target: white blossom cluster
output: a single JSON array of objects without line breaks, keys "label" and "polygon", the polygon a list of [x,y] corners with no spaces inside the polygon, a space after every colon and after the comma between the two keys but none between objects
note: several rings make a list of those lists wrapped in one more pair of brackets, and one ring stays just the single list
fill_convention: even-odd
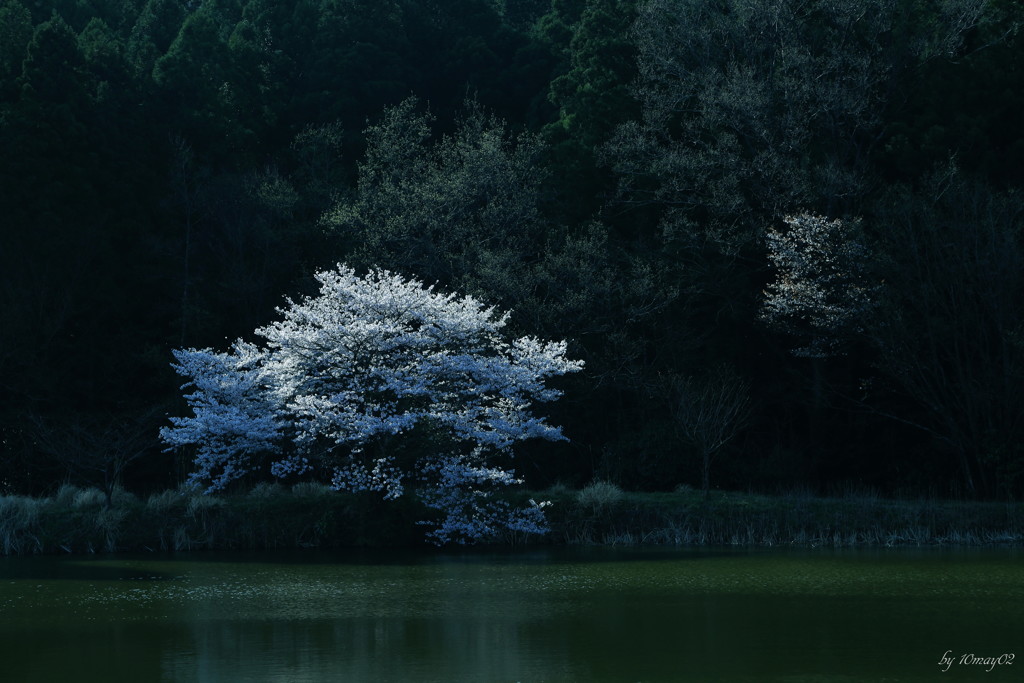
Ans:
[{"label": "white blossom cluster", "polygon": [[372,469],[368,469],[367,465],[350,455],[348,463],[342,466],[335,467],[331,485],[336,490],[359,491],[372,491],[383,492],[385,500],[397,499],[403,495],[405,491],[403,480],[406,475],[391,458],[379,458],[374,460]]},{"label": "white blossom cluster", "polygon": [[271,474],[279,478],[286,478],[292,476],[300,476],[313,470],[312,466],[309,459],[294,452],[293,454],[277,460],[272,463],[270,467]]},{"label": "white blossom cluster", "polygon": [[768,256],[777,273],[777,279],[766,288],[762,318],[775,327],[805,338],[808,344],[793,350],[794,355],[815,358],[825,358],[839,353],[841,342],[851,334],[861,330],[863,318],[873,310],[877,288],[869,283],[867,272],[871,255],[861,235],[858,221],[829,220],[823,217],[809,214],[785,217],[787,229],[783,232],[771,230],[767,233]]},{"label": "white blossom cluster", "polygon": [[461,544],[471,543],[484,538],[492,538],[504,531],[543,534],[549,532],[543,510],[550,502],[535,503],[532,499],[526,507],[514,508],[505,501],[492,499],[492,486],[520,483],[513,473],[496,468],[468,466],[455,457],[442,457],[423,466],[422,478],[428,482],[421,491],[421,498],[428,507],[440,511],[443,517],[426,536],[438,545],[454,542]]},{"label": "white blossom cluster", "polygon": [[[488,454],[507,454],[515,443],[530,438],[564,440],[561,430],[530,412],[534,403],[556,400],[561,394],[545,384],[551,378],[580,370],[583,362],[566,359],[566,342],[549,342],[530,337],[508,340],[502,331],[509,317],[471,298],[440,293],[418,281],[377,269],[362,277],[343,264],[335,270],[317,273],[321,293],[278,309],[284,318],[255,331],[266,343],[261,347],[238,340],[228,353],[192,349],[175,351],[175,368],[195,390],[186,396],[195,416],[175,419],[160,434],[171,447],[192,446],[197,450],[194,480],[208,482],[211,492],[261,466],[260,458],[270,459],[270,473],[283,477],[315,472],[327,477],[336,489],[381,491],[387,499],[400,497],[415,473],[386,453],[383,444],[419,429],[443,435],[445,455],[422,457],[418,465],[428,503],[435,508],[445,500],[464,509],[468,501],[484,500],[484,488],[518,483],[512,472],[488,465]],[[464,525],[461,539],[480,539],[493,532],[495,524],[542,528],[535,512],[510,512],[500,519],[488,511],[486,524]],[[449,530],[435,538],[447,540],[457,534]]]},{"label": "white blossom cluster", "polygon": [[427,536],[438,545],[454,542],[462,544],[471,543],[479,539],[493,537],[503,531],[540,534],[549,532],[543,510],[551,503],[547,501],[537,502],[531,499],[526,507],[514,508],[506,502],[492,499],[493,487],[521,483],[513,471],[486,465],[483,450],[477,449],[467,457],[441,456],[421,464],[421,479],[428,483],[421,491],[421,497],[427,506],[443,513],[443,518]]},{"label": "white blossom cluster", "polygon": [[178,373],[191,379],[183,388],[192,386],[195,390],[186,397],[195,415],[189,418],[171,418],[172,427],[161,428],[161,438],[172,447],[197,445],[196,469],[191,476],[192,482],[209,481],[207,492],[217,491],[250,471],[255,457],[262,453],[279,453],[286,425],[278,395],[267,389],[273,385],[273,378],[264,365],[264,354],[253,345],[237,340],[229,353],[220,353],[207,349],[173,351],[178,363],[173,366]]}]

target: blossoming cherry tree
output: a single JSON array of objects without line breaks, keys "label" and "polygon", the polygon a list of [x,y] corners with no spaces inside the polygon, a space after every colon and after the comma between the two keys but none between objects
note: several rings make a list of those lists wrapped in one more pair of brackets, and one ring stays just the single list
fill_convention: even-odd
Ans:
[{"label": "blossoming cherry tree", "polygon": [[343,264],[335,270],[317,273],[320,294],[278,309],[283,318],[255,331],[264,341],[259,345],[237,340],[227,352],[199,349],[176,350],[174,367],[194,391],[186,396],[194,416],[173,419],[160,435],[170,447],[192,446],[196,454],[192,481],[205,483],[209,492],[220,490],[232,481],[264,467],[274,477],[317,477],[339,491],[377,491],[390,500],[412,491],[441,515],[429,535],[436,543],[477,541],[503,530],[544,532],[543,503],[516,509],[492,497],[495,488],[522,482],[508,466],[514,444],[527,439],[565,440],[561,430],[530,411],[534,403],[556,400],[562,393],[546,385],[548,379],[581,370],[583,363],[565,358],[566,344],[525,337],[511,339],[503,331],[509,316],[470,297],[447,294],[382,269],[361,277]]}]

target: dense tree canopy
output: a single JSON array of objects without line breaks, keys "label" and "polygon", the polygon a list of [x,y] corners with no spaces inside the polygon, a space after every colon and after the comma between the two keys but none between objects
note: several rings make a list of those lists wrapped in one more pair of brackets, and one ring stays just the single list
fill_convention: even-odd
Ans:
[{"label": "dense tree canopy", "polygon": [[321,293],[280,310],[285,318],[255,331],[265,342],[261,347],[238,340],[228,353],[191,349],[175,351],[177,372],[189,379],[192,418],[172,418],[173,426],[160,431],[164,441],[173,446],[195,446],[197,468],[191,480],[209,484],[208,491],[222,490],[231,482],[261,468],[261,459],[270,459],[269,472],[279,478],[310,476],[326,479],[338,490],[382,492],[385,499],[400,497],[411,487],[444,516],[433,533],[438,541],[487,539],[498,525],[529,532],[543,529],[539,507],[513,511],[488,499],[490,487],[518,482],[513,471],[495,462],[519,441],[534,438],[562,440],[561,430],[532,413],[534,403],[556,400],[561,392],[545,385],[550,378],[581,370],[582,363],[565,359],[565,342],[545,342],[533,337],[508,338],[503,330],[509,317],[468,297],[449,295],[383,270],[361,277],[345,265],[316,274]]},{"label": "dense tree canopy", "polygon": [[[1021,275],[1024,133],[1017,121],[1022,104],[1022,5],[1012,0],[280,0],[41,0],[0,0],[0,467],[0,491],[45,493],[67,479],[150,490],[176,485],[192,473],[190,458],[163,452],[152,416],[182,412],[171,350],[218,347],[267,323],[283,295],[299,301],[319,288],[315,274],[344,261],[364,272],[382,268],[511,310],[507,330],[567,341],[567,356],[586,360],[586,370],[563,379],[565,398],[549,407],[571,442],[522,444],[518,469],[530,487],[583,484],[597,477],[647,491],[703,482],[714,455],[714,486],[771,491],[800,487],[829,492],[854,483],[887,493],[1016,497],[1023,492]],[[742,387],[741,418],[713,425],[724,389]],[[238,364],[252,346],[207,359]],[[105,459],[94,446],[104,434],[117,443]]]}]

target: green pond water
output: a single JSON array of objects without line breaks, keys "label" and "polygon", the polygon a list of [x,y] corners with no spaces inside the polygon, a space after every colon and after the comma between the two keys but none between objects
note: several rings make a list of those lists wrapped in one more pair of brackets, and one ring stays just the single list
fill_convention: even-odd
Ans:
[{"label": "green pond water", "polygon": [[274,681],[291,683],[333,681],[684,681],[806,682],[983,680],[1024,682],[1024,552],[1009,549],[852,551],[543,549],[500,552],[477,551],[371,552],[77,556],[0,559],[0,682]]}]

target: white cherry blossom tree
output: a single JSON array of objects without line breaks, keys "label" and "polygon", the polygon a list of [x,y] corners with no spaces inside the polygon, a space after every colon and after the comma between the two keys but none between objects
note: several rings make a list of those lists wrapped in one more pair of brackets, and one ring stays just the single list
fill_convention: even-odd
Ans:
[{"label": "white cherry blossom tree", "polygon": [[802,213],[785,217],[785,231],[768,230],[766,237],[769,261],[776,271],[776,278],[765,290],[761,317],[770,327],[788,334],[803,345],[790,348],[793,355],[810,359],[811,376],[808,421],[808,441],[815,453],[825,403],[825,375],[823,366],[828,358],[844,355],[849,344],[863,335],[876,316],[881,284],[875,284],[872,269],[875,258],[868,247],[859,220],[830,219],[814,214]]},{"label": "white cherry blossom tree", "polygon": [[196,469],[191,476],[213,493],[248,473],[266,468],[275,477],[305,476],[325,479],[337,490],[378,492],[392,500],[412,491],[442,516],[429,535],[436,543],[477,541],[504,530],[544,532],[543,504],[516,509],[491,497],[495,488],[522,482],[508,466],[514,444],[529,438],[564,440],[561,430],[530,411],[534,403],[556,400],[562,393],[545,385],[550,378],[581,370],[583,363],[565,358],[566,344],[525,337],[512,339],[503,331],[509,316],[470,297],[443,293],[416,280],[376,269],[363,276],[341,264],[336,270],[317,273],[321,293],[278,309],[284,318],[256,330],[261,346],[238,340],[227,353],[193,348],[175,351],[177,373],[189,378],[191,417],[175,418],[160,434],[169,447],[194,447]]},{"label": "white cherry blossom tree", "polygon": [[862,233],[859,221],[830,220],[821,216],[804,213],[784,218],[787,228],[783,231],[769,230],[766,235],[769,259],[777,272],[776,279],[766,288],[762,317],[769,325],[805,340],[807,345],[791,350],[794,355],[812,358],[825,358],[842,353],[842,344],[854,334],[862,331],[865,320],[875,307],[878,287],[870,282],[869,269],[872,257]]}]

